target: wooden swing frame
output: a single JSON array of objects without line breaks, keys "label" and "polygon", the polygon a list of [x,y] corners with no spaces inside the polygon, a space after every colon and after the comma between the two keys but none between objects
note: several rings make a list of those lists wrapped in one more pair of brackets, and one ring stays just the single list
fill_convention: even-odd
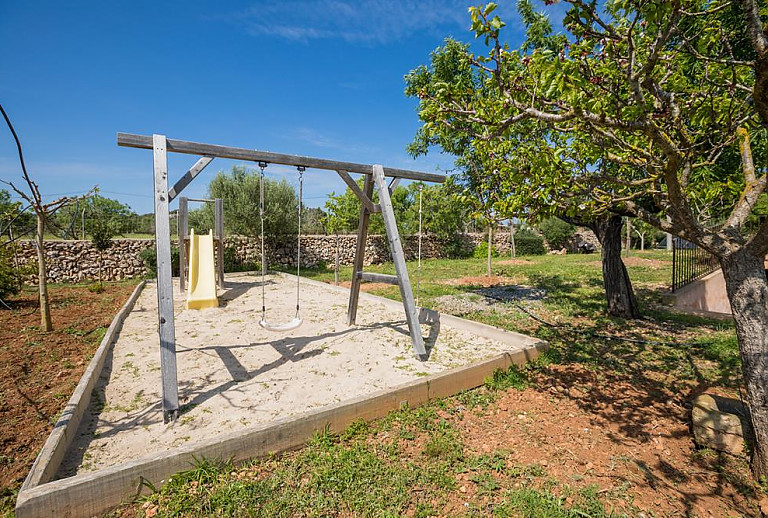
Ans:
[{"label": "wooden swing frame", "polygon": [[[427,360],[427,355],[420,327],[420,312],[415,303],[391,199],[391,192],[401,179],[435,183],[443,183],[446,179],[443,175],[364,164],[293,155],[170,139],[158,134],[148,136],[124,133],[117,133],[118,146],[153,150],[155,233],[157,260],[157,278],[158,310],[164,419],[166,423],[178,417],[179,407],[173,298],[169,204],[216,158],[221,158],[310,168],[336,172],[361,201],[361,208],[348,309],[348,325],[355,325],[361,281],[371,281],[399,285],[414,352],[418,359]],[[382,213],[396,276],[363,271],[364,258],[370,215],[378,212]],[[169,189],[167,153],[199,155],[197,162]],[[350,175],[365,174],[362,190]],[[373,202],[374,185],[379,194],[379,204]],[[388,184],[387,177],[392,179]]]}]

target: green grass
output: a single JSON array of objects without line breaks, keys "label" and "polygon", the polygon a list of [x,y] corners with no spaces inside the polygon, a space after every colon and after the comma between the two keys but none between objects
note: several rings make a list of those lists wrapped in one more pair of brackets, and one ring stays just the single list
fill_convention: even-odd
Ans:
[{"label": "green grass", "polygon": [[[497,451],[479,456],[466,455],[460,433],[436,413],[438,403],[424,409],[393,412],[385,419],[372,424],[354,423],[341,435],[319,434],[302,450],[237,466],[200,460],[193,469],[175,475],[163,486],[144,499],[141,505],[147,509],[157,509],[159,517],[184,516],[317,517],[334,515],[395,517],[407,514],[424,517],[444,514],[443,508],[458,488],[457,475],[463,472],[476,488],[475,496],[461,496],[466,502],[461,516],[487,515],[491,509],[494,516],[569,517],[583,516],[608,517],[603,503],[592,487],[575,490],[548,480],[546,471],[539,465],[507,465],[508,451]],[[420,453],[407,457],[403,452],[403,441],[414,444],[423,443]],[[392,438],[391,430],[405,428],[413,432],[412,439]],[[488,508],[488,498],[499,500],[493,509]]]},{"label": "green grass", "polygon": [[[645,320],[631,321],[606,317],[599,255],[540,256],[523,258],[530,263],[508,265],[498,264],[506,258],[495,259],[494,274],[510,278],[510,284],[546,290],[544,299],[524,302],[529,311],[558,326],[543,326],[514,304],[502,303],[462,316],[492,325],[541,337],[550,343],[550,350],[535,362],[492,374],[482,387],[414,409],[403,408],[373,423],[355,422],[341,435],[319,434],[302,450],[237,466],[200,462],[196,468],[178,475],[145,500],[148,507],[158,506],[159,516],[400,516],[406,514],[423,517],[445,514],[446,504],[464,502],[457,516],[596,517],[618,516],[606,510],[613,498],[621,500],[624,508],[634,510],[630,496],[617,491],[599,492],[593,487],[571,487],[550,477],[542,464],[511,464],[511,452],[499,450],[479,455],[466,451],[465,438],[446,416],[466,411],[485,412],[503,392],[535,386],[536,375],[546,374],[548,364],[578,363],[595,370],[598,376],[616,376],[642,383],[649,391],[662,390],[685,394],[698,384],[734,386],[738,381],[740,365],[735,333],[732,324],[674,313],[661,303],[671,272],[671,256],[665,252],[651,251],[633,255],[648,260],[628,268]],[[478,293],[480,286],[445,282],[452,279],[485,275],[484,259],[424,260],[421,275],[421,304],[436,307],[439,296]],[[301,272],[308,277],[333,283],[333,270],[316,269]],[[377,287],[373,293],[399,300],[398,287]],[[395,273],[391,263],[365,268],[374,272]],[[460,491],[463,483],[475,487],[471,496]],[[352,269],[344,267],[340,279],[349,280]],[[415,281],[415,263],[407,264]]]}]

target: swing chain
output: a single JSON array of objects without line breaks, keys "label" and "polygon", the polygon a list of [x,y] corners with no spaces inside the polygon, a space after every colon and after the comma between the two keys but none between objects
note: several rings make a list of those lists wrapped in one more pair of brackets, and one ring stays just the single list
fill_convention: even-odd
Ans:
[{"label": "swing chain", "polygon": [[301,232],[302,214],[303,192],[303,175],[306,169],[304,166],[297,166],[299,177],[299,189],[298,212],[297,246],[297,282],[296,305],[296,317],[299,318],[300,306],[300,280],[301,258]]},{"label": "swing chain", "polygon": [[259,203],[260,213],[261,235],[261,248],[262,266],[261,271],[262,283],[262,322],[266,319],[265,291],[266,279],[265,239],[264,223],[265,205],[264,200],[265,196],[264,175],[264,171],[268,164],[266,162],[258,161],[258,166],[261,170],[259,183],[260,195]]},{"label": "swing chain", "polygon": [[419,184],[418,190],[419,194],[419,205],[418,214],[419,218],[418,237],[418,262],[416,280],[416,306],[419,306],[420,288],[421,264],[422,238],[422,195],[423,185]]}]

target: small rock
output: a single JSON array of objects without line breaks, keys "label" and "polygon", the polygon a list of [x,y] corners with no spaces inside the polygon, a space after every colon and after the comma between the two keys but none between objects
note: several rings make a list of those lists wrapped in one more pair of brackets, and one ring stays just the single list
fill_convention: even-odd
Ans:
[{"label": "small rock", "polygon": [[744,454],[744,447],[745,435],[751,438],[751,430],[749,422],[747,409],[737,400],[709,394],[702,394],[693,401],[693,407],[691,415],[694,438],[697,445],[736,455]]}]

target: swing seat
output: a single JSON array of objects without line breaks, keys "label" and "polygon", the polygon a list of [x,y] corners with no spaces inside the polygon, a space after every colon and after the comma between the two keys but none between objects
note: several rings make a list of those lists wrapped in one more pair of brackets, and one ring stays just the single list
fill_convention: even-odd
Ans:
[{"label": "swing seat", "polygon": [[259,325],[266,330],[274,332],[283,332],[290,331],[296,329],[302,325],[303,321],[300,317],[295,317],[289,322],[282,324],[274,325],[270,323],[263,319],[259,321]]}]

